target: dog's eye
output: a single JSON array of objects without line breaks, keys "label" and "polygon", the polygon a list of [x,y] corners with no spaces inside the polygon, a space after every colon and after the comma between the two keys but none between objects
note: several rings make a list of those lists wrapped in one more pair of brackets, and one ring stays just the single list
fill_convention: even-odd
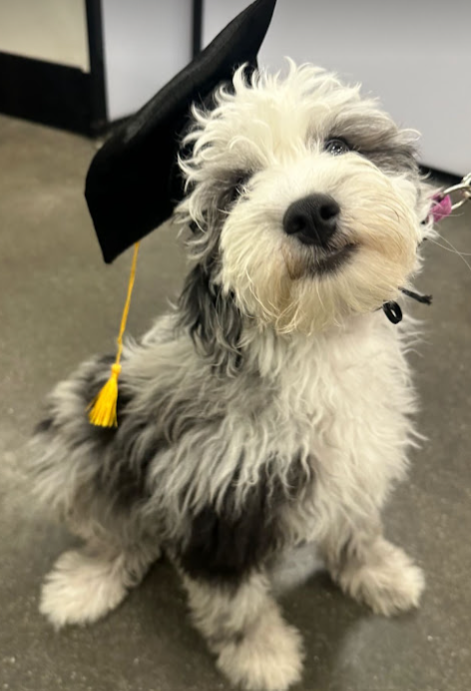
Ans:
[{"label": "dog's eye", "polygon": [[250,178],[250,174],[246,173],[241,173],[232,183],[229,195],[229,201],[234,202],[242,193],[244,189]]},{"label": "dog's eye", "polygon": [[326,141],[324,146],[324,150],[334,156],[342,155],[352,150],[351,148],[345,140],[338,138],[333,138]]}]

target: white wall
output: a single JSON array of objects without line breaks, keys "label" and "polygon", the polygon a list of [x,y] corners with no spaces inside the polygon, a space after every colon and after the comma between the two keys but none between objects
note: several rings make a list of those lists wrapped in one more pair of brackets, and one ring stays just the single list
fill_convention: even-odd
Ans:
[{"label": "white wall", "polygon": [[[394,2],[375,0],[278,0],[273,20],[260,54],[260,64],[276,69],[283,67],[283,56],[287,55],[299,62],[311,62],[336,71],[349,81],[363,83],[364,91],[375,93],[397,121],[422,131],[422,163],[460,176],[471,170],[471,96],[470,79],[471,57],[471,2],[463,0],[447,0],[446,5],[436,0],[398,0]],[[248,0],[205,0],[204,45],[234,16],[249,4]]]},{"label": "white wall", "polygon": [[105,59],[108,115],[110,120],[121,118],[135,111],[157,92],[166,82],[188,63],[191,57],[191,0],[102,0],[105,47]]},{"label": "white wall", "polygon": [[86,23],[85,0],[0,0],[0,51],[76,67],[89,72],[88,36]]}]

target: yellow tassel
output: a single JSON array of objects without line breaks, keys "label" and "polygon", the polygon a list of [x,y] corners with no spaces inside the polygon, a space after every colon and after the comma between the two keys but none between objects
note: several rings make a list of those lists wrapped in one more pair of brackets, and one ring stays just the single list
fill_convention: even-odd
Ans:
[{"label": "yellow tassel", "polygon": [[137,242],[134,247],[134,252],[128,286],[127,296],[122,316],[120,330],[117,342],[118,346],[116,359],[111,368],[111,374],[109,379],[88,407],[89,413],[88,415],[90,423],[96,426],[107,427],[117,427],[118,378],[121,371],[120,361],[123,347],[123,336],[125,329],[128,315],[135,276],[139,246]]},{"label": "yellow tassel", "polygon": [[117,427],[117,409],[118,387],[118,379],[121,369],[121,365],[117,364],[113,364],[111,369],[112,373],[109,379],[97,395],[91,405],[91,409],[89,413],[89,420],[94,425],[104,427]]}]

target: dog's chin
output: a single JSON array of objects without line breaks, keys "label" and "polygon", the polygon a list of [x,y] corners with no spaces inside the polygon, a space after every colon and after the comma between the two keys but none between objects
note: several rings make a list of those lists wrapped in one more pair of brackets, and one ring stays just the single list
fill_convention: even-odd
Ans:
[{"label": "dog's chin", "polygon": [[[262,319],[271,320],[277,332],[283,334],[296,332],[308,334],[319,333],[331,328],[340,326],[353,317],[377,312],[385,301],[396,298],[398,289],[406,280],[406,272],[404,266],[381,254],[377,248],[372,248],[360,241],[353,242],[338,238],[334,246],[320,248],[301,243],[284,250],[285,279],[271,285],[258,303],[256,308],[265,307],[265,313],[261,315]],[[267,307],[272,309],[269,315]]]}]

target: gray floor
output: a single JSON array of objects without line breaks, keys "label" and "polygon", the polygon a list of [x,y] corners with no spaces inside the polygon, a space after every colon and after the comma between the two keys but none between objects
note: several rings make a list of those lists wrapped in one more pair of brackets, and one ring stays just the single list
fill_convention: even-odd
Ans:
[{"label": "gray floor", "polygon": [[[112,351],[125,291],[129,254],[110,267],[103,266],[82,195],[84,176],[94,149],[91,141],[0,116],[0,690],[23,691],[212,691],[229,688],[217,672],[199,637],[187,623],[184,598],[167,564],[157,564],[142,586],[110,617],[92,628],[55,633],[37,612],[39,584],[57,555],[73,542],[61,527],[50,523],[28,499],[27,487],[19,471],[25,442],[37,416],[41,400],[53,384],[93,351]],[[423,402],[419,427],[430,441],[414,455],[410,479],[397,491],[387,513],[388,534],[408,549],[425,569],[429,584],[421,611],[390,621],[375,616],[342,596],[322,575],[285,599],[286,617],[300,628],[306,641],[306,671],[301,689],[305,691],[468,691],[471,685],[470,620],[471,523],[469,414],[471,402],[471,271],[458,256],[429,244],[426,249],[428,261],[419,286],[435,295],[433,307],[410,307],[426,321],[424,342],[412,357]],[[134,334],[143,331],[180,286],[184,263],[171,228],[164,228],[143,243],[129,327]],[[465,212],[439,226],[444,236],[464,251],[471,252],[471,203]]]}]

